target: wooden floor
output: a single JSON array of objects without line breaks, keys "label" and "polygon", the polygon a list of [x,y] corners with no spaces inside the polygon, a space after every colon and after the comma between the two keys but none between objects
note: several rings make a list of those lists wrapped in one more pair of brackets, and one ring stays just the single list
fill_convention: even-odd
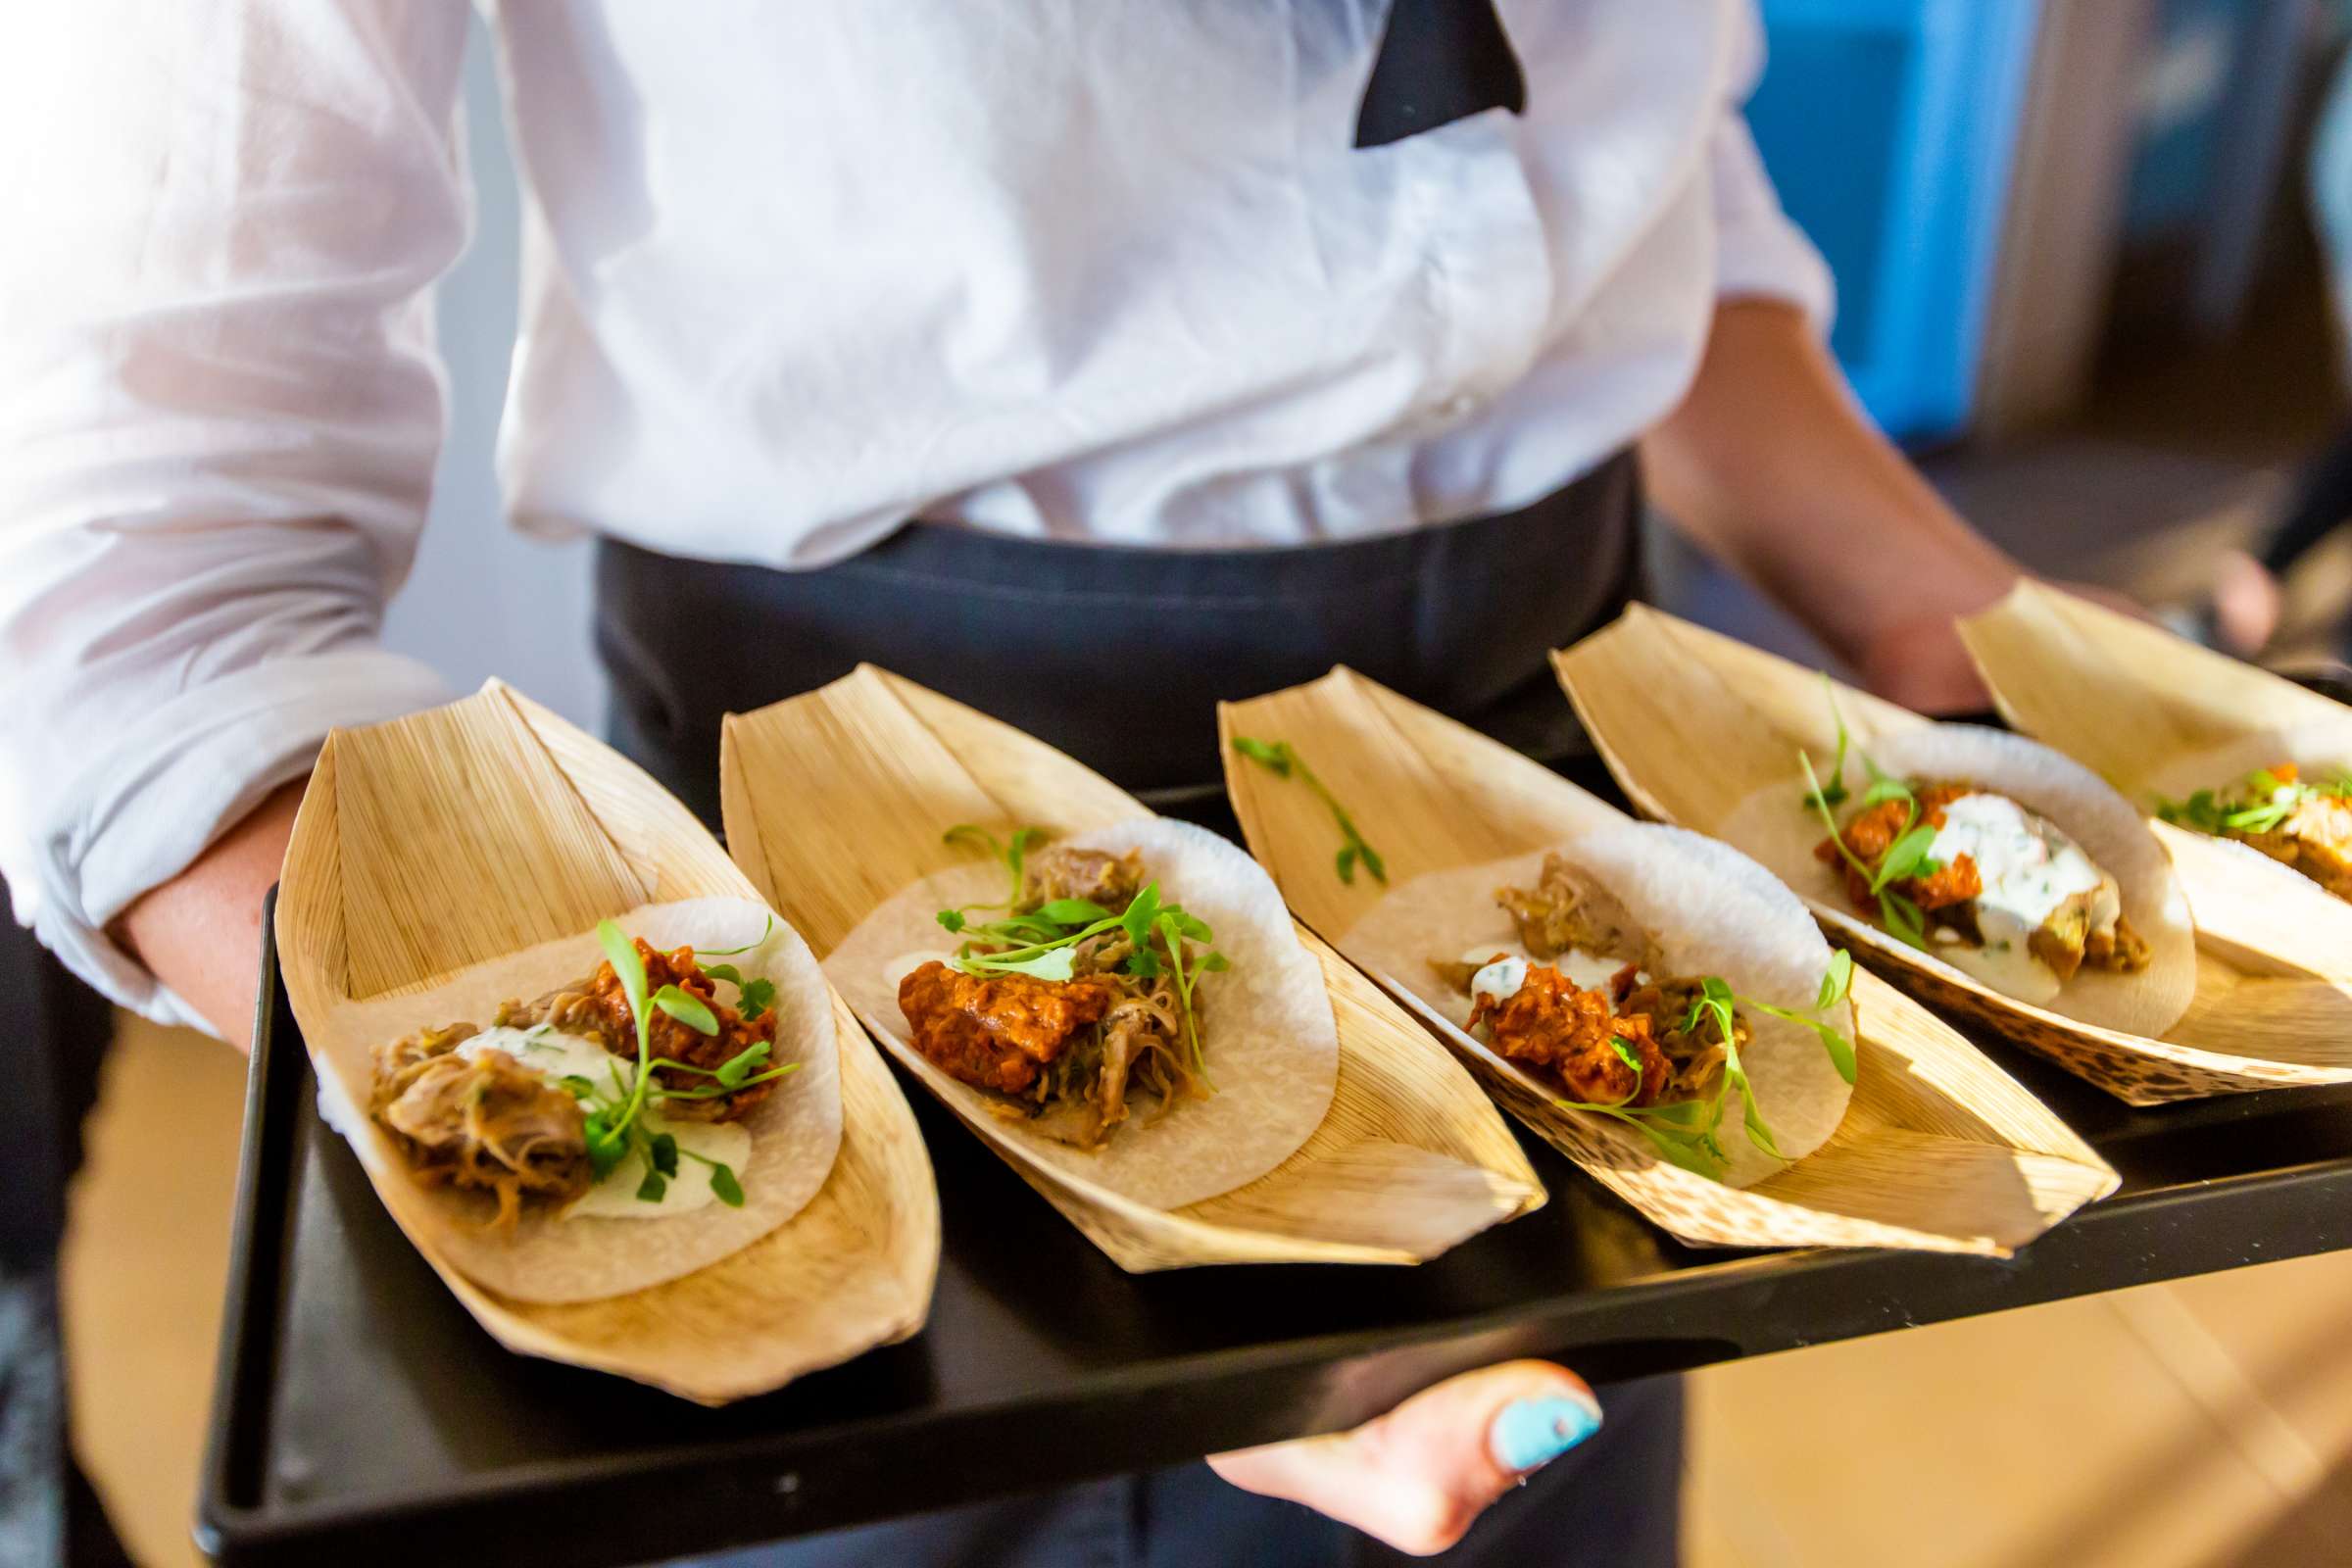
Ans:
[{"label": "wooden floor", "polygon": [[[2336,1568],[2352,1553],[2352,1253],[2256,1268],[1752,1360],[1696,1375],[1688,1511],[1693,1568]],[[195,1563],[187,1529],[220,1298],[242,1092],[242,1060],[216,1043],[132,1022],[122,1032],[75,1200],[67,1270],[67,1312],[82,1455],[139,1561],[160,1568]]]}]

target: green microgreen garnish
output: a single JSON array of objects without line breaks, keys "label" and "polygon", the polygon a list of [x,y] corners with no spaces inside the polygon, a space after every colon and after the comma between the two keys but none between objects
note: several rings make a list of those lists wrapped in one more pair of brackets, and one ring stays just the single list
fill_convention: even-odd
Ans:
[{"label": "green microgreen garnish", "polygon": [[[598,1100],[596,1086],[586,1077],[568,1074],[558,1083],[583,1104],[587,1151],[595,1180],[606,1180],[635,1147],[646,1158],[646,1172],[634,1195],[642,1201],[661,1201],[683,1154],[712,1166],[711,1188],[720,1200],[739,1207],[744,1200],[739,1182],[725,1164],[680,1149],[672,1134],[652,1132],[641,1118],[648,1105],[670,1100],[710,1100],[792,1074],[800,1064],[790,1063],[760,1070],[773,1053],[770,1043],[759,1040],[712,1069],[651,1054],[652,1015],[658,1009],[704,1036],[717,1037],[721,1027],[710,1004],[673,983],[647,995],[648,979],[642,954],[617,924],[608,918],[596,928],[600,946],[619,981],[637,1029],[637,1054],[633,1088],[625,1086],[614,1063],[612,1100]],[[745,979],[731,964],[707,965],[705,973],[737,985],[745,1005],[741,1014],[749,1023],[773,1003],[774,984],[762,978]],[[657,1068],[708,1077],[713,1083],[693,1089],[673,1089],[655,1082]],[[760,940],[725,953],[739,954],[760,946],[774,928],[772,915]]]},{"label": "green microgreen garnish", "polygon": [[[1848,789],[1842,780],[1849,737],[1837,704],[1834,684],[1825,670],[1821,674],[1825,695],[1837,723],[1837,747],[1826,786],[1816,778],[1803,803],[1809,808],[1827,808],[1841,805],[1848,797]],[[1810,757],[1806,755],[1808,777],[1812,778]]]},{"label": "green microgreen garnish", "polygon": [[[962,843],[985,849],[991,857],[1001,859],[1007,868],[1010,884],[1006,899],[998,904],[966,906],[983,909],[1008,908],[1019,901],[1025,880],[1025,858],[1027,850],[1044,841],[1044,833],[1035,827],[1024,826],[1013,832],[1007,841],[1001,843],[994,834],[972,824],[959,824],[949,829],[943,836],[943,842],[950,845]],[[959,924],[947,927],[952,930],[961,929]],[[944,912],[940,923],[948,924]]]},{"label": "green microgreen garnish", "polygon": [[1383,886],[1388,882],[1383,858],[1362,837],[1347,810],[1288,741],[1268,742],[1237,735],[1232,743],[1236,752],[1283,778],[1296,777],[1309,788],[1331,811],[1344,842],[1335,858],[1336,871],[1343,884],[1351,884],[1358,862]]},{"label": "green microgreen garnish", "polygon": [[652,1004],[663,1012],[705,1036],[716,1036],[719,1027],[716,1017],[701,1000],[673,984],[664,986],[651,997]]},{"label": "green microgreen garnish", "polygon": [[1208,1084],[1194,997],[1200,974],[1229,969],[1230,961],[1212,948],[1187,958],[1184,942],[1213,943],[1211,927],[1177,905],[1163,903],[1156,881],[1146,883],[1122,911],[1114,912],[1085,898],[1062,898],[1042,903],[1036,908],[974,924],[972,914],[1011,909],[1023,902],[1026,884],[1025,853],[1045,838],[1040,830],[1024,826],[1003,842],[981,829],[967,825],[950,829],[943,842],[982,847],[1005,864],[1011,877],[1011,892],[1003,903],[943,909],[935,916],[942,927],[966,937],[952,958],[953,966],[968,974],[1010,973],[1057,983],[1074,979],[1077,949],[1088,940],[1116,931],[1126,936],[1130,951],[1119,966],[1128,976],[1149,981],[1166,973],[1176,991],[1194,1069]]},{"label": "green microgreen garnish", "polygon": [[[760,937],[751,942],[733,949],[701,951],[698,956],[702,957],[725,957],[739,956],[764,945],[774,930],[774,917],[771,913],[766,916],[762,932]],[[716,973],[715,969],[706,966],[706,972]]]},{"label": "green microgreen garnish", "polygon": [[1835,699],[1835,690],[1825,672],[1822,678],[1836,726],[1837,742],[1834,769],[1827,784],[1818,775],[1809,753],[1799,748],[1800,763],[1809,787],[1802,804],[1819,816],[1838,854],[1866,882],[1878,902],[1882,923],[1897,939],[1924,951],[1928,949],[1925,913],[1916,902],[1893,889],[1895,882],[1932,875],[1942,867],[1930,854],[1938,831],[1919,821],[1920,809],[1915,792],[1907,782],[1883,771],[1865,752],[1852,747],[1872,781],[1859,803],[1864,811],[1895,799],[1907,804],[1904,826],[1874,869],[1851,851],[1840,834],[1833,808],[1849,796],[1841,777],[1851,739]]},{"label": "green microgreen garnish", "polygon": [[2322,785],[2280,778],[2269,768],[2257,768],[2224,793],[2204,788],[2178,802],[2157,797],[2157,812],[2163,820],[2215,836],[2236,833],[2257,836],[2275,830],[2300,808],[2320,799],[2352,799],[2352,773],[2338,773]]},{"label": "green microgreen garnish", "polygon": [[732,1207],[743,1207],[746,1196],[732,1169],[723,1162],[709,1160],[711,1170],[710,1182],[713,1195],[722,1203]]},{"label": "green microgreen garnish", "polygon": [[1712,1021],[1726,1054],[1724,1068],[1711,1098],[1638,1107],[1628,1102],[1641,1092],[1642,1069],[1640,1056],[1623,1037],[1612,1036],[1609,1043],[1618,1059],[1635,1072],[1635,1082],[1624,1099],[1614,1104],[1559,1101],[1559,1106],[1611,1116],[1642,1132],[1663,1159],[1695,1173],[1717,1179],[1730,1161],[1718,1136],[1728,1095],[1737,1088],[1744,1104],[1743,1127],[1750,1142],[1769,1156],[1785,1160],[1758,1106],[1737,1044],[1735,1008],[1741,1005],[1809,1027],[1817,1033],[1841,1079],[1849,1085],[1857,1078],[1853,1044],[1832,1024],[1807,1014],[1824,1012],[1844,1001],[1851,991],[1852,959],[1846,951],[1837,950],[1824,973],[1813,1007],[1801,1011],[1785,1008],[1735,993],[1721,977],[1705,976],[1681,1028],[1696,1036],[1704,1022]]}]

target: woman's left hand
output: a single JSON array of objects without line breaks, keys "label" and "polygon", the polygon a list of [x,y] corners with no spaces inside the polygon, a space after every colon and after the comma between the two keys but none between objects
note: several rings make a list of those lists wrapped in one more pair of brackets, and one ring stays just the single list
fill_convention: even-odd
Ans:
[{"label": "woman's left hand", "polygon": [[1224,1479],[1250,1492],[1299,1502],[1413,1555],[1435,1554],[1458,1542],[1488,1505],[1533,1471],[1591,1437],[1600,1426],[1600,1406],[1584,1380],[1549,1362],[1525,1359],[1456,1376],[1416,1395],[1387,1414],[1348,1432],[1209,1456],[1207,1462]]}]

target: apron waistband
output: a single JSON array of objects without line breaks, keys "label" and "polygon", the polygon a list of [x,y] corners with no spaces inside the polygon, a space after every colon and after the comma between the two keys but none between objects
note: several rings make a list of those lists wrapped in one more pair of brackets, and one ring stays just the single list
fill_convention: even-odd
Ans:
[{"label": "apron waistband", "polygon": [[1627,452],[1534,505],[1513,513],[1353,541],[1292,548],[1196,552],[1091,546],[990,534],[962,526],[914,520],[858,557],[807,572],[685,561],[607,538],[597,556],[597,649],[612,679],[614,739],[708,819],[715,818],[719,719],[821,685],[868,661],[1017,725],[1163,807],[1220,790],[1214,705],[1313,679],[1340,662],[1538,756],[1564,756],[1582,748],[1572,712],[1550,675],[1547,654],[1608,618],[1631,597],[1638,577],[1639,475]]}]

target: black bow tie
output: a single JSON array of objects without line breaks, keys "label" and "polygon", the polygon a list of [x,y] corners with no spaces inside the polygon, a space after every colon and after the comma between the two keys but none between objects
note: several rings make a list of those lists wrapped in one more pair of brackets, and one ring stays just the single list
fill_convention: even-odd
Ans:
[{"label": "black bow tie", "polygon": [[1387,145],[1496,106],[1523,113],[1527,95],[1524,74],[1491,0],[1394,0],[1380,50],[1359,110],[1354,145],[1360,148]]}]

